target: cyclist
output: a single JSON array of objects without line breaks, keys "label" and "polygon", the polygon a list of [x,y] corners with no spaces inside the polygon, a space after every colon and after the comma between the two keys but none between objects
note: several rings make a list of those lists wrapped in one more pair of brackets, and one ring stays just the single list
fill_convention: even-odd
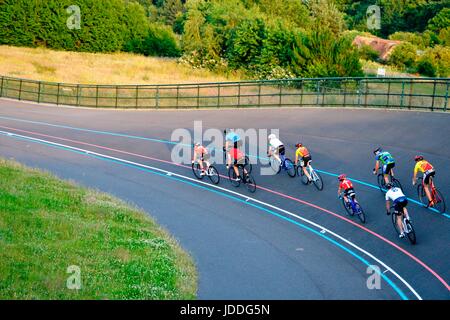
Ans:
[{"label": "cyclist", "polygon": [[281,163],[280,155],[284,156],[285,154],[285,148],[283,143],[277,138],[275,134],[270,134],[268,137],[269,144],[267,153],[269,157],[273,155],[277,160]]},{"label": "cyclist", "polygon": [[390,182],[386,184],[387,191],[385,196],[386,204],[386,210],[387,215],[390,215],[390,201],[393,201],[394,207],[394,211],[397,216],[397,226],[401,232],[399,236],[401,239],[405,236],[402,224],[402,212],[409,221],[409,217],[408,212],[406,208],[408,201],[406,197],[400,188],[394,187],[392,183]]},{"label": "cyclist", "polygon": [[227,157],[226,165],[227,169],[229,168],[231,164],[231,160],[232,160],[229,152],[232,146],[236,149],[241,145],[241,139],[239,135],[235,133],[234,129],[229,129],[229,131],[225,138],[225,145],[222,150],[226,153]]},{"label": "cyclist", "polygon": [[[233,165],[234,172],[236,173],[236,181],[240,181],[241,179],[238,167],[246,165],[245,164],[245,153],[240,150],[234,147],[230,149],[229,153],[231,158],[234,160]],[[247,171],[246,170],[244,166],[244,168],[244,174],[247,175]]]},{"label": "cyclist", "polygon": [[344,192],[343,196],[345,200],[345,204],[349,204],[348,197],[352,197],[356,203],[356,194],[353,185],[351,181],[347,179],[345,174],[342,174],[338,176],[339,183],[338,192],[338,197],[340,197],[342,191]]},{"label": "cyclist", "polygon": [[207,167],[205,168],[208,169],[210,165],[209,161],[208,161],[210,157],[208,150],[198,142],[197,141],[194,145],[194,153],[192,163],[198,162],[200,166],[201,170],[201,176],[204,176],[206,173],[203,163],[204,161]]},{"label": "cyclist", "polygon": [[295,166],[299,165],[298,164],[299,158],[301,159],[302,169],[308,180],[310,182],[312,181],[311,177],[308,171],[307,172],[307,168],[311,160],[311,156],[309,150],[305,147],[304,147],[302,143],[297,143],[296,145],[295,160]]},{"label": "cyclist", "polygon": [[414,159],[416,163],[414,170],[413,178],[412,182],[415,186],[417,175],[419,171],[423,173],[423,183],[425,191],[426,194],[429,201],[428,207],[429,206],[433,206],[434,204],[431,196],[430,187],[429,189],[430,181],[431,177],[434,177],[436,172],[434,168],[428,161],[424,160],[423,156],[419,155],[417,155]]},{"label": "cyclist", "polygon": [[395,166],[395,161],[391,154],[386,151],[384,151],[379,147],[372,152],[375,154],[376,158],[375,168],[373,170],[373,174],[376,175],[380,166],[381,163],[382,167],[382,172],[384,176],[385,184],[389,183],[389,175],[390,173],[393,177],[394,175],[393,169]]}]

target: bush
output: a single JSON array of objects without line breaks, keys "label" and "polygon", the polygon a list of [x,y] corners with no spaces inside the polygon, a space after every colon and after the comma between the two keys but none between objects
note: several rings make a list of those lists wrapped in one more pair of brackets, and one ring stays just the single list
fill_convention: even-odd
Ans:
[{"label": "bush", "polygon": [[427,49],[422,56],[418,59],[418,69],[419,73],[427,76],[436,77],[448,77],[450,74],[450,48],[441,46],[435,46],[437,47]]},{"label": "bush", "polygon": [[396,32],[392,34],[389,37],[390,40],[396,40],[408,42],[416,46],[421,49],[423,49],[429,46],[429,44],[427,40],[422,37],[422,35],[418,33],[404,32]]},{"label": "bush", "polygon": [[404,42],[395,47],[390,55],[388,59],[388,64],[393,65],[401,69],[404,69],[414,67],[417,59],[417,46],[414,45],[408,42]]},{"label": "bush", "polygon": [[431,19],[429,21],[427,27],[427,29],[436,33],[437,34],[443,29],[449,27],[450,23],[450,8],[443,8],[442,10]]},{"label": "bush", "polygon": [[[93,52],[111,52],[120,50],[135,37],[142,37],[145,33],[147,20],[144,9],[138,4],[134,2],[126,2],[122,0],[1,0],[0,5],[0,44],[35,47],[40,46],[56,49]],[[69,29],[66,24],[71,15],[65,9],[73,5],[79,6],[81,11],[81,29]]]},{"label": "bush", "polygon": [[363,60],[378,61],[379,59],[379,55],[378,51],[377,51],[370,46],[368,45],[362,45],[358,50],[360,58],[365,59]]}]

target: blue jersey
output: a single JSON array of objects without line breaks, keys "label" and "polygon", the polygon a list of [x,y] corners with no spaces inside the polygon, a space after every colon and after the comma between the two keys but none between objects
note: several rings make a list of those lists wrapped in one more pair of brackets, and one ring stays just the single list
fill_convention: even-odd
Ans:
[{"label": "blue jersey", "polygon": [[240,140],[240,136],[233,132],[231,132],[226,135],[226,141],[238,142]]},{"label": "blue jersey", "polygon": [[376,160],[381,162],[383,165],[387,165],[393,163],[395,163],[395,161],[391,154],[388,152],[383,152],[376,156]]}]

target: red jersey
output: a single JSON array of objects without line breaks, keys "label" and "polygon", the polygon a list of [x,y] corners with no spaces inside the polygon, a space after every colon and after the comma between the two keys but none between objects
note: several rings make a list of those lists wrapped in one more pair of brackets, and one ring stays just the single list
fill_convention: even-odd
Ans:
[{"label": "red jersey", "polygon": [[232,148],[231,150],[230,148],[230,154],[233,159],[238,160],[244,157],[245,156],[243,152],[240,150],[236,148]]},{"label": "red jersey", "polygon": [[347,189],[353,188],[352,182],[350,180],[346,179],[345,179],[341,182],[340,183],[339,187],[344,190],[349,190]]}]

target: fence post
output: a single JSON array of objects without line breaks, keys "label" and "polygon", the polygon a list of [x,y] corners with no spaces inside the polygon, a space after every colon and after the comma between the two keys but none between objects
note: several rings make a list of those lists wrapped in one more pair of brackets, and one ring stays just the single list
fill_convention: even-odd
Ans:
[{"label": "fence post", "polygon": [[362,92],[361,84],[361,80],[358,80],[357,90],[358,94],[358,107],[362,106],[361,105],[361,90]]},{"label": "fence post", "polygon": [[431,111],[434,111],[435,96],[436,92],[436,86],[437,80],[434,80],[433,90],[432,103],[431,107]]},{"label": "fence post", "polygon": [[219,82],[218,86],[218,90],[217,103],[217,108],[220,108],[220,103],[221,87]]},{"label": "fence post", "polygon": [[303,102],[304,88],[304,81],[302,78],[301,83],[301,91],[300,102],[300,106],[303,106]]},{"label": "fence post", "polygon": [[180,108],[179,107],[179,85],[177,85],[177,89],[176,100],[176,109]]},{"label": "fence post", "polygon": [[117,110],[118,106],[118,85],[116,85],[115,90],[115,107]]},{"label": "fence post", "polygon": [[342,83],[343,85],[343,93],[344,97],[343,102],[343,106],[346,107],[346,93],[347,85],[345,80],[344,79]]},{"label": "fence post", "polygon": [[404,93],[404,89],[405,83],[406,82],[402,81],[402,87],[401,100],[400,107],[403,108]]},{"label": "fence post", "polygon": [[238,105],[236,106],[240,107],[241,90],[241,84],[242,83],[238,82]]},{"label": "fence post", "polygon": [[156,99],[155,104],[157,109],[159,109],[159,87],[157,84],[156,89]]},{"label": "fence post", "polygon": [[322,84],[322,100],[321,105],[323,108],[325,100],[325,96],[326,86],[323,86]]},{"label": "fence post", "polygon": [[99,85],[96,85],[96,108],[98,108],[98,104],[99,90]]},{"label": "fence post", "polygon": [[446,92],[445,99],[444,112],[446,112],[447,111],[448,101],[449,86],[450,82],[447,81]]},{"label": "fence post", "polygon": [[281,108],[282,102],[282,83],[280,80],[279,85],[279,108]]},{"label": "fence post", "polygon": [[57,105],[59,105],[60,90],[60,83],[58,83],[57,88]]},{"label": "fence post", "polygon": [[367,80],[364,81],[365,85],[365,89],[364,94],[365,98],[364,107],[367,108],[368,106],[368,93],[369,89],[368,91],[369,81]]},{"label": "fence post", "polygon": [[40,81],[39,80],[38,91],[38,103],[42,102],[41,101],[41,86],[42,82]]},{"label": "fence post", "polygon": [[386,108],[387,107],[389,107],[390,98],[390,94],[391,82],[389,79],[388,82],[389,80],[388,85],[387,100]]},{"label": "fence post", "polygon": [[260,80],[258,83],[258,106],[260,109],[261,105],[261,86],[262,82]]},{"label": "fence post", "polygon": [[197,110],[200,106],[200,85],[197,85]]},{"label": "fence post", "polygon": [[80,94],[81,94],[80,90],[80,86],[81,85],[77,84],[77,88],[76,99],[77,97],[76,101],[76,105],[79,106],[80,104]]},{"label": "fence post", "polygon": [[19,102],[21,100],[22,88],[22,84],[23,80],[21,78],[19,88]]},{"label": "fence post", "polygon": [[138,85],[136,85],[135,90],[136,91],[135,94],[135,107],[137,110],[138,106],[138,103],[139,89]]},{"label": "fence post", "polygon": [[0,93],[0,97],[4,96],[3,95],[3,90],[4,78],[2,75],[1,80]]},{"label": "fence post", "polygon": [[317,81],[316,96],[316,105],[320,104],[319,103],[319,99],[320,87],[320,80],[315,80]]},{"label": "fence post", "polygon": [[414,80],[410,80],[410,87],[409,96],[409,100],[408,104],[410,110],[412,105],[413,104],[411,104],[413,88]]}]

